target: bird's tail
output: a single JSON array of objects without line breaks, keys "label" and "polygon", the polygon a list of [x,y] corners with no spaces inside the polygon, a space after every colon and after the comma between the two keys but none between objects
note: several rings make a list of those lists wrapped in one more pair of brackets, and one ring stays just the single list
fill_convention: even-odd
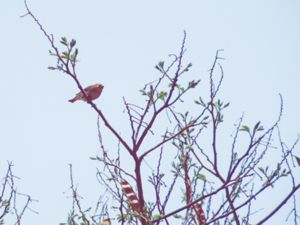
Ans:
[{"label": "bird's tail", "polygon": [[69,102],[73,103],[77,100],[78,100],[77,96],[72,99],[68,100]]}]

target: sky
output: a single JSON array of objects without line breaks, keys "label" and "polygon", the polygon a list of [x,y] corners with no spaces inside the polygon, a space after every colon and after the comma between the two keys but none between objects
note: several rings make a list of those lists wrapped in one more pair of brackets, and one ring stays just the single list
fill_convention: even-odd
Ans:
[{"label": "sky", "polygon": [[[109,118],[112,124],[125,134],[126,118],[123,112],[122,97],[124,96],[134,102],[141,101],[138,90],[146,83],[155,79],[157,74],[153,66],[159,61],[168,59],[168,55],[179,51],[184,29],[187,33],[186,52],[186,60],[193,63],[191,75],[205,80],[217,49],[225,49],[220,55],[226,59],[222,61],[225,74],[224,82],[220,94],[224,100],[230,101],[231,105],[225,117],[231,125],[245,112],[246,122],[253,123],[259,120],[270,126],[277,118],[280,104],[279,93],[283,95],[284,107],[281,129],[283,137],[288,143],[292,143],[300,132],[299,86],[300,82],[299,70],[300,60],[300,2],[295,0],[263,0],[194,1],[164,0],[140,1],[136,0],[118,1],[89,0],[85,1],[57,0],[28,0],[28,5],[47,31],[53,34],[57,43],[62,36],[76,39],[79,49],[78,75],[83,85],[99,82],[105,85],[104,91],[97,104]],[[41,224],[50,225],[64,222],[70,209],[69,180],[68,164],[73,163],[75,176],[86,199],[90,199],[102,190],[95,178],[96,164],[88,158],[96,155],[99,150],[95,112],[85,103],[71,104],[67,101],[77,92],[75,83],[63,74],[48,70],[48,66],[56,65],[55,59],[48,54],[49,44],[32,19],[28,17],[19,17],[26,13],[23,1],[9,0],[1,0],[0,5],[2,11],[0,15],[0,46],[1,52],[0,93],[2,97],[0,116],[0,166],[2,175],[8,161],[13,161],[15,174],[22,179],[18,180],[18,189],[39,201],[30,206],[40,214],[26,212],[23,225]]]}]

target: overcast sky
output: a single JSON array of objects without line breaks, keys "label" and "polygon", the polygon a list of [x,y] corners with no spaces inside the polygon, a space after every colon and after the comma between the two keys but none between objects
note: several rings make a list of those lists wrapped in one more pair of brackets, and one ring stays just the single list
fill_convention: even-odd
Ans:
[{"label": "overcast sky", "polygon": [[[299,108],[300,69],[300,2],[296,0],[258,0],[196,1],[164,0],[140,1],[136,0],[118,1],[89,0],[85,1],[57,0],[28,0],[29,6],[48,32],[54,34],[56,41],[62,36],[77,39],[80,62],[78,66],[78,74],[83,86],[98,82],[104,83],[105,88],[103,94],[97,102],[105,114],[109,115],[111,122],[122,131],[122,125],[126,120],[123,113],[122,96],[134,101],[138,101],[138,91],[146,83],[155,79],[157,74],[153,67],[157,62],[168,58],[168,54],[179,52],[184,29],[187,33],[186,52],[186,61],[193,62],[192,76],[205,79],[217,49],[225,49],[222,53],[225,78],[221,93],[222,98],[232,103],[225,116],[232,125],[243,112],[250,124],[260,120],[269,125],[276,120],[280,103],[278,93],[282,94],[284,101],[284,111],[281,126],[283,136],[290,144],[300,132]],[[1,61],[0,82],[1,86],[0,93],[2,97],[0,116],[0,160],[1,176],[8,160],[14,161],[14,173],[22,179],[18,181],[19,190],[40,201],[31,206],[40,213],[37,215],[27,211],[23,225],[41,224],[52,225],[65,221],[70,207],[69,193],[63,194],[69,187],[68,164],[73,163],[76,178],[86,199],[92,198],[101,192],[95,178],[96,164],[88,158],[98,153],[98,144],[95,112],[85,103],[71,104],[67,101],[77,92],[75,83],[63,74],[47,70],[48,66],[55,65],[55,58],[48,56],[49,44],[30,17],[19,17],[26,13],[22,0],[1,0],[0,5],[1,10],[0,19],[1,33],[0,37]]]}]

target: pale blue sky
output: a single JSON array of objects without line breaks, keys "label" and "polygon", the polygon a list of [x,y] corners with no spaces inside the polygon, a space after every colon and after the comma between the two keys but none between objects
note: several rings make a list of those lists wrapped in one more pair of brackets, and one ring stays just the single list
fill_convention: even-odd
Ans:
[{"label": "pale blue sky", "polygon": [[[187,31],[187,61],[194,63],[190,74],[194,77],[205,78],[217,49],[223,49],[225,79],[221,94],[223,98],[232,103],[226,115],[228,122],[228,135],[232,130],[232,125],[244,111],[249,124],[261,120],[268,126],[276,119],[279,107],[278,92],[284,96],[284,111],[281,125],[283,137],[291,143],[300,131],[299,89],[300,85],[300,2],[295,0],[263,0],[193,1],[167,0],[137,1],[139,0],[115,1],[28,0],[29,6],[48,32],[54,34],[57,42],[61,36],[77,39],[80,54],[79,58],[78,73],[83,85],[100,82],[105,86],[104,93],[97,102],[110,120],[122,133],[126,133],[125,124],[126,118],[123,113],[122,96],[134,101],[139,101],[138,90],[147,82],[154,80],[157,74],[153,67],[158,61],[166,59],[168,54],[178,52],[183,36],[183,29]],[[75,176],[87,201],[94,198],[101,190],[95,179],[95,163],[88,159],[98,153],[98,144],[95,113],[85,103],[71,104],[67,101],[77,91],[74,83],[63,74],[47,70],[48,66],[55,64],[55,59],[48,55],[49,44],[38,28],[29,17],[20,18],[25,12],[23,1],[3,0],[0,4],[1,11],[0,18],[1,33],[0,38],[1,85],[0,94],[2,98],[0,116],[0,167],[2,172],[7,160],[12,160],[15,165],[15,174],[23,179],[18,182],[19,190],[40,201],[31,207],[39,211],[39,215],[28,212],[24,219],[24,225],[32,225],[36,224],[51,225],[64,221],[70,208],[70,199],[62,193],[69,188],[68,163],[73,163]]]}]

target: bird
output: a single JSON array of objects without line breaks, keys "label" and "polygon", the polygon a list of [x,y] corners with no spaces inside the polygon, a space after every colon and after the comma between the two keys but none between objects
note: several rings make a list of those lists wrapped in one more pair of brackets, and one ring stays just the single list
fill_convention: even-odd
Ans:
[{"label": "bird", "polygon": [[[89,100],[91,101],[97,99],[101,94],[104,87],[102,84],[97,83],[92,85],[91,85],[85,88],[84,87],[84,91],[88,99]],[[87,100],[83,92],[82,91],[78,93],[77,93],[75,97],[69,100],[69,102],[73,103],[78,100],[81,100],[87,102]]]}]

